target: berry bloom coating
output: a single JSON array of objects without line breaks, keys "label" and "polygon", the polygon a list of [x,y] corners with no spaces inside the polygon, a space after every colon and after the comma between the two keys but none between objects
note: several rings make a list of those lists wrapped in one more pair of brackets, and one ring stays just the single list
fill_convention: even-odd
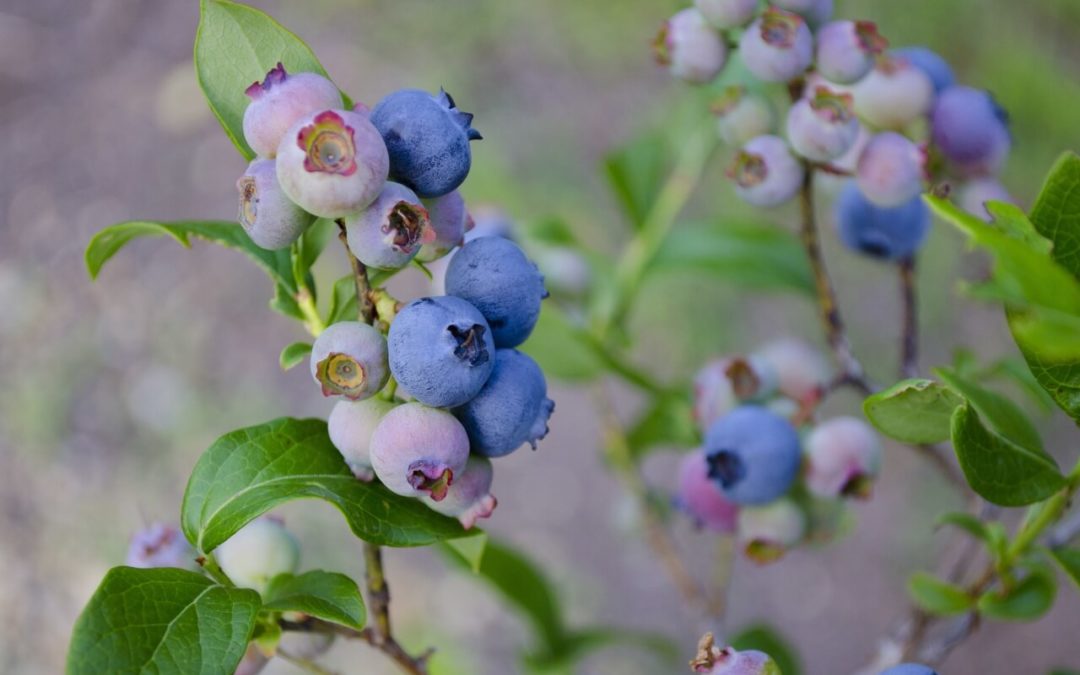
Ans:
[{"label": "berry bloom coating", "polygon": [[778,379],[778,388],[781,393],[797,401],[803,402],[818,396],[821,390],[832,378],[832,369],[822,352],[803,340],[795,338],[783,338],[766,344],[751,357],[759,359],[775,372]]},{"label": "berry bloom coating", "polygon": [[856,113],[874,127],[886,129],[903,129],[930,110],[934,96],[933,84],[925,73],[905,60],[888,58],[880,60],[855,86],[853,90]]},{"label": "berry bloom coating", "polygon": [[678,488],[676,505],[700,526],[716,532],[731,533],[735,532],[736,520],[739,507],[724,496],[715,483],[708,475],[708,463],[703,449],[697,449],[686,455],[680,463],[678,471]]},{"label": "berry bloom coating", "polygon": [[359,213],[374,201],[386,183],[389,161],[386,149],[377,131],[363,114],[342,110],[324,110],[303,117],[287,131],[278,148],[277,163],[278,179],[286,194],[306,211],[325,218],[340,218]]},{"label": "berry bloom coating", "polygon": [[434,407],[450,407],[462,405],[477,395],[486,382],[494,366],[495,349],[490,329],[482,314],[470,303],[453,295],[417,299],[405,306],[392,322],[388,335],[390,369],[399,384],[418,401]]},{"label": "berry bloom coating", "polygon": [[497,504],[497,500],[490,490],[493,478],[493,472],[490,460],[484,457],[474,455],[469,457],[463,472],[456,477],[445,498],[441,501],[436,501],[428,497],[424,497],[424,502],[435,511],[444,515],[457,518],[465,529],[471,529],[478,519],[490,517]]},{"label": "berry bloom coating", "polygon": [[908,202],[919,195],[922,190],[926,155],[916,144],[904,136],[894,132],[883,132],[872,137],[860,157],[856,170],[855,179],[860,189],[868,200],[880,207],[894,207]]},{"label": "berry bloom coating", "polygon": [[882,671],[878,675],[938,675],[937,671],[925,665],[913,663],[904,663]]},{"label": "berry bloom coating", "polygon": [[288,198],[278,183],[275,160],[257,159],[250,163],[244,174],[236,183],[239,196],[239,221],[254,243],[263,248],[273,250],[290,246],[316,218],[307,213]]},{"label": "berry bloom coating", "polygon": [[382,269],[398,269],[408,264],[421,250],[421,239],[430,226],[428,211],[414,193],[403,185],[388,181],[378,197],[367,209],[356,215],[345,219],[349,250],[366,266]]},{"label": "berry bloom coating", "polygon": [[422,237],[422,246],[416,258],[427,263],[446,256],[454,247],[462,245],[467,232],[472,229],[472,221],[463,199],[458,191],[453,191],[440,197],[421,200],[428,211],[429,225]]},{"label": "berry bloom coating", "polygon": [[678,12],[663,24],[654,42],[654,51],[657,62],[666,67],[673,76],[691,83],[700,84],[711,82],[724,67],[727,57],[727,47],[722,37],[698,9],[688,8]]},{"label": "berry bloom coating", "polygon": [[480,133],[471,128],[472,114],[459,111],[449,94],[442,90],[435,96],[421,90],[407,89],[390,93],[371,110],[370,119],[382,136],[390,156],[390,179],[405,185],[424,198],[438,197],[455,190],[465,179],[471,167],[470,141],[482,139]]},{"label": "berry bloom coating", "polygon": [[348,321],[333,324],[325,329],[314,342],[310,358],[310,369],[313,379],[320,385],[324,396],[340,395],[353,401],[369,398],[384,387],[389,377],[386,340],[376,328],[360,322]]},{"label": "berry bloom coating", "polygon": [[793,426],[784,418],[760,406],[743,405],[716,421],[706,433],[704,446],[708,457],[709,477],[717,483],[727,498],[741,505],[765,504],[776,499],[788,491],[797,476],[801,455],[798,433]]},{"label": "berry bloom coating", "polygon": [[737,357],[716,358],[708,363],[695,375],[693,415],[698,426],[704,433],[717,420],[735,408],[741,401],[769,398],[777,389],[777,373],[765,362],[757,357]]},{"label": "berry bloom coating", "polygon": [[930,78],[936,93],[941,92],[955,83],[955,77],[952,69],[943,58],[931,50],[921,46],[912,46],[893,50],[891,53],[893,57],[904,60],[923,72]]},{"label": "berry bloom coating", "polygon": [[245,139],[255,153],[264,158],[274,158],[277,152],[279,145],[287,130],[303,117],[320,110],[342,108],[343,101],[339,91],[331,81],[319,74],[307,72],[288,75],[280,61],[276,67],[269,71],[263,81],[253,83],[245,92],[251,100],[244,112],[242,126]]},{"label": "berry bloom coating", "polygon": [[766,207],[776,206],[792,199],[800,189],[804,176],[803,166],[791,153],[785,141],[778,136],[766,135],[752,139],[738,152],[733,163],[728,170],[728,175],[735,183],[736,194],[745,201],[755,206]]},{"label": "berry bloom coating", "polygon": [[804,19],[798,15],[771,7],[743,33],[740,42],[740,53],[746,66],[758,79],[768,82],[786,82],[803,73],[811,63],[813,55],[813,37]]},{"label": "berry bloom coating", "polygon": [[816,64],[818,72],[829,81],[841,84],[851,84],[859,80],[867,74],[873,66],[874,58],[885,50],[888,42],[878,33],[875,23],[864,21],[835,21],[825,25],[817,32]]},{"label": "berry bloom coating", "polygon": [[485,385],[475,397],[453,411],[468,433],[473,453],[488,457],[499,457],[509,454],[527,442],[535,450],[538,441],[544,438],[548,431],[548,421],[554,409],[554,402],[547,397],[546,382],[541,369],[530,357],[512,349],[499,349],[496,353],[495,366]]},{"label": "berry bloom coating", "polygon": [[125,562],[129,567],[144,568],[170,567],[193,570],[200,569],[195,561],[196,554],[177,527],[158,522],[136,531],[131,538]]},{"label": "berry bloom coating", "polygon": [[952,165],[965,175],[980,175],[996,172],[1001,166],[1010,148],[1011,142],[1006,113],[988,92],[964,86],[953,86],[942,92],[934,109],[931,120],[931,133],[933,142]]},{"label": "berry bloom coating", "polygon": [[880,469],[882,448],[878,435],[868,424],[857,418],[846,416],[832,418],[815,427],[805,439],[805,484],[812,493],[825,497],[850,496],[860,498],[869,498],[873,482]]},{"label": "berry bloom coating", "polygon": [[756,137],[773,133],[777,123],[775,110],[767,98],[742,86],[733,86],[727,88],[719,99],[715,101],[711,108],[716,118],[717,131],[722,141],[733,146],[741,146]]},{"label": "berry bloom coating", "polygon": [[744,551],[751,560],[760,564],[765,564],[779,559],[784,553],[802,540],[806,532],[806,517],[793,501],[785,498],[763,506],[740,509],[737,525],[739,542],[744,546]]},{"label": "berry bloom coating", "polygon": [[261,593],[272,578],[279,574],[296,572],[299,562],[299,545],[295,538],[285,528],[281,520],[270,517],[261,517],[247,524],[217,548],[215,554],[222,571],[239,587],[252,589]]},{"label": "berry bloom coating", "polygon": [[542,301],[548,294],[544,287],[544,279],[537,267],[513,241],[499,237],[481,237],[470,242],[455,254],[448,267],[445,278],[446,293],[466,300],[481,312],[491,329],[496,348],[514,347],[521,344],[528,338],[538,319]]},{"label": "berry bloom coating", "polygon": [[337,448],[356,477],[366,482],[374,478],[370,456],[370,441],[375,428],[385,415],[394,408],[394,404],[379,398],[371,398],[363,401],[340,400],[336,403],[328,418],[328,426],[329,436],[333,444]]},{"label": "berry bloom coating", "polygon": [[828,162],[842,155],[852,147],[858,137],[859,125],[855,115],[851,95],[835,93],[824,87],[817,87],[809,98],[800,99],[790,109],[787,120],[787,136],[794,150],[803,157],[818,162]]},{"label": "berry bloom coating", "polygon": [[391,491],[404,496],[417,497],[428,496],[435,501],[443,500],[457,477],[464,471],[469,454],[469,440],[463,427],[454,416],[447,412],[415,403],[407,403],[396,407],[384,416],[371,438],[370,455],[374,470],[380,481]]},{"label": "berry bloom coating", "polygon": [[758,4],[757,0],[694,0],[694,5],[710,24],[719,29],[728,29],[743,26],[751,20],[756,13]]},{"label": "berry bloom coating", "polygon": [[915,253],[924,241],[930,226],[930,214],[921,197],[917,196],[904,204],[888,208],[879,207],[868,200],[853,182],[844,187],[836,203],[836,222],[840,239],[851,250],[873,257],[888,260],[901,260]]},{"label": "berry bloom coating", "polygon": [[986,206],[987,201],[993,201],[1013,203],[1013,199],[1006,189],[996,178],[984,177],[971,180],[962,186],[958,195],[958,204],[966,211],[989,222],[993,219]]}]

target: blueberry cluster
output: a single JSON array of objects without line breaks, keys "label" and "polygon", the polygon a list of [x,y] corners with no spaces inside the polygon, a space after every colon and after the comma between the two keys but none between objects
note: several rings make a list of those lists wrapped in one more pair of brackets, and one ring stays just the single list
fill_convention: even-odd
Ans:
[{"label": "blueberry cluster", "polygon": [[853,417],[836,417],[817,422],[814,409],[830,379],[830,369],[823,355],[801,341],[784,340],[768,344],[752,355],[721,358],[706,365],[694,380],[694,417],[704,438],[703,447],[686,455],[679,468],[677,505],[700,526],[721,533],[735,533],[748,556],[758,562],[770,562],[801,542],[830,536],[845,498],[868,498],[880,467],[881,443],[871,426]]},{"label": "blueberry cluster", "polygon": [[[744,84],[726,87],[713,106],[720,138],[736,150],[728,172],[738,197],[758,207],[775,207],[794,199],[814,169],[852,177],[838,195],[834,212],[840,240],[851,250],[882,260],[902,260],[914,254],[926,238],[931,218],[920,196],[927,184],[959,180],[959,203],[971,213],[989,219],[985,201],[1010,199],[997,177],[1011,144],[1006,116],[988,92],[956,84],[948,63],[922,46],[887,51],[887,43],[870,21],[832,20],[833,0],[770,0],[762,10],[754,0],[695,0],[694,6],[680,11],[665,23],[655,43],[657,58],[678,78],[700,85],[715,83],[736,49],[751,78]],[[790,102],[782,128],[776,111],[781,96]],[[787,85],[769,90],[769,82]]]}]

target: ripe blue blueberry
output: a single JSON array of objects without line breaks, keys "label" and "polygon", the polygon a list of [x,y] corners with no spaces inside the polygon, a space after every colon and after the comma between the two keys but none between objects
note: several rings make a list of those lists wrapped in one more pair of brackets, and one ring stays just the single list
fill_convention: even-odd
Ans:
[{"label": "ripe blue blueberry", "polygon": [[817,86],[809,96],[798,101],[790,108],[787,120],[787,135],[792,147],[800,155],[815,162],[828,162],[841,156],[851,148],[858,138],[859,124],[854,112],[851,96],[843,93],[836,93],[825,87]]},{"label": "ripe blue blueberry", "polygon": [[716,118],[717,131],[722,141],[738,148],[756,137],[773,133],[776,128],[776,111],[767,98],[742,86],[737,85],[726,88],[723,93],[713,104],[711,109]]},{"label": "ripe blue blueberry", "polygon": [[193,570],[199,569],[194,551],[177,527],[156,522],[134,533],[130,541],[125,564],[132,567],[143,568],[172,567]]},{"label": "ripe blue blueberry", "polygon": [[250,163],[245,173],[236,183],[239,196],[239,221],[254,243],[263,248],[273,250],[290,246],[316,218],[288,199],[278,183],[275,160],[257,159]]},{"label": "ripe blue blueberry", "polygon": [[790,200],[798,193],[804,178],[804,167],[792,154],[786,142],[778,136],[766,135],[757,137],[748,142],[737,154],[727,173],[735,183],[736,194],[745,201],[755,206],[766,207],[776,206]]},{"label": "ripe blue blueberry", "polygon": [[438,95],[432,95],[422,90],[406,89],[390,93],[371,110],[370,119],[382,136],[390,156],[390,179],[405,185],[424,198],[438,197],[453,191],[464,181],[471,167],[470,141],[480,139],[482,135],[470,126],[474,115],[459,110],[450,95],[441,89]]},{"label": "ripe blue blueberry", "polygon": [[899,133],[883,132],[872,137],[860,156],[855,173],[855,179],[861,191],[874,204],[881,207],[895,207],[906,203],[919,195],[922,190],[926,157],[924,151],[912,141]]},{"label": "ripe blue blueberry", "polygon": [[961,208],[972,214],[989,222],[993,219],[986,206],[987,202],[992,201],[1014,203],[1013,199],[1005,187],[996,178],[988,177],[980,177],[966,183],[960,188],[957,201]]},{"label": "ripe blue blueberry", "polygon": [[215,552],[216,559],[222,570],[237,586],[262,592],[273,577],[283,573],[295,573],[299,563],[299,545],[293,535],[286,530],[282,521],[272,517],[261,517],[247,524],[217,548]]},{"label": "ripe blue blueberry", "polygon": [[802,540],[806,532],[806,516],[791,499],[783,498],[762,506],[743,507],[739,512],[737,520],[737,538],[747,557],[759,564],[766,564],[777,560]]},{"label": "ripe blue blueberry", "polygon": [[310,370],[313,378],[320,386],[324,396],[340,395],[351,400],[361,400],[372,396],[384,387],[388,379],[386,340],[378,330],[364,323],[349,321],[336,323],[326,328],[315,340],[310,357]]},{"label": "ripe blue blueberry", "polygon": [[728,29],[741,27],[750,21],[756,13],[758,4],[757,0],[694,0],[694,5],[715,29]]},{"label": "ripe blue blueberry", "polygon": [[319,74],[307,72],[288,74],[280,62],[270,70],[263,81],[253,83],[245,92],[251,100],[244,112],[242,124],[244,137],[248,144],[261,158],[274,158],[281,140],[288,129],[300,119],[311,113],[321,110],[341,108],[343,104],[341,94],[332,82]]},{"label": "ripe blue blueberry", "polygon": [[675,504],[700,526],[720,533],[734,533],[739,508],[735,503],[726,498],[715,483],[708,475],[708,463],[703,449],[697,449],[687,454],[680,463],[678,471],[678,490]]},{"label": "ripe blue blueberry", "polygon": [[424,502],[431,508],[441,514],[457,518],[465,529],[471,529],[478,519],[490,517],[497,504],[497,500],[491,492],[491,486],[493,478],[493,470],[490,460],[481,456],[470,456],[462,473],[456,476],[444,499],[436,501],[429,497],[424,497]]},{"label": "ripe blue blueberry", "polygon": [[770,8],[744,31],[740,41],[740,54],[747,68],[759,79],[769,82],[786,82],[803,73],[811,63],[813,56],[813,37],[804,19],[796,14],[774,8]]},{"label": "ripe blue blueberry", "polygon": [[429,224],[422,236],[422,246],[416,258],[424,262],[434,261],[447,255],[453,248],[462,245],[467,232],[472,229],[472,220],[460,192],[456,190],[439,197],[422,200],[429,217]]},{"label": "ripe blue blueberry", "polygon": [[469,456],[469,439],[459,421],[448,412],[416,403],[408,403],[398,406],[385,415],[374,431],[370,445],[370,457],[374,471],[383,485],[396,494],[414,497],[428,496],[435,501],[443,500],[456,479],[464,470]]},{"label": "ripe blue blueberry", "polygon": [[538,441],[544,438],[548,431],[548,421],[554,409],[554,402],[547,397],[547,386],[542,370],[530,357],[512,349],[500,349],[496,352],[495,366],[485,385],[476,396],[452,411],[464,426],[471,442],[472,452],[487,457],[500,457],[511,453],[527,442],[535,449]]},{"label": "ripe blue blueberry", "polygon": [[421,238],[430,225],[428,212],[414,192],[399,183],[387,182],[376,200],[366,209],[357,215],[345,218],[348,245],[351,252],[366,266],[382,269],[399,269],[409,263],[421,250]]},{"label": "ripe blue blueberry", "polygon": [[839,496],[865,498],[870,496],[874,481],[880,469],[882,449],[880,440],[873,428],[859,418],[842,416],[829,419],[815,426],[805,439],[805,470],[804,481],[809,491],[819,496],[830,498]]},{"label": "ripe blue blueberry", "polygon": [[330,440],[342,455],[350,469],[357,478],[366,482],[373,478],[373,473],[370,456],[370,443],[374,430],[383,417],[394,408],[394,404],[379,398],[370,398],[362,401],[339,400],[335,405],[328,418],[328,429]]},{"label": "ripe blue blueberry", "polygon": [[954,86],[942,91],[934,108],[931,120],[931,134],[933,142],[952,165],[965,175],[979,175],[996,172],[1001,166],[1010,148],[1011,140],[1006,113],[988,92],[964,86]]},{"label": "ripe blue blueberry", "polygon": [[495,349],[490,328],[480,311],[468,302],[452,295],[417,299],[405,306],[392,322],[388,335],[390,369],[399,384],[418,401],[434,407],[451,407],[461,405],[473,398],[483,387],[494,367]]},{"label": "ripe blue blueberry", "polygon": [[886,47],[886,40],[878,33],[875,23],[866,21],[834,21],[823,26],[817,33],[816,62],[817,71],[827,80],[840,84],[851,84],[859,80],[873,68],[874,60]]},{"label": "ripe blue blueberry", "polygon": [[499,348],[514,347],[524,342],[532,331],[538,319],[543,298],[547,296],[543,278],[537,268],[514,242],[500,237],[481,237],[470,242],[454,255],[446,271],[445,284],[447,294],[467,300],[481,312],[491,329],[495,346]]},{"label": "ripe blue blueberry", "polygon": [[706,434],[704,446],[708,457],[709,475],[720,487],[727,498],[741,505],[755,505],[768,503],[785,494],[794,482],[800,465],[801,452],[798,434],[789,421],[760,406],[743,405],[713,423]]},{"label": "ripe blue blueberry", "polygon": [[919,46],[911,46],[894,50],[890,53],[895,57],[904,60],[925,73],[930,79],[937,94],[956,83],[953,71],[948,62],[936,53],[927,48]]},{"label": "ripe blue blueberry", "polygon": [[281,186],[290,199],[310,213],[326,218],[340,218],[359,213],[374,201],[386,183],[389,161],[386,148],[378,133],[364,115],[351,111],[329,109],[307,115],[291,126],[282,139],[277,152],[277,175]]},{"label": "ripe blue blueberry", "polygon": [[678,12],[663,24],[654,42],[655,59],[667,68],[673,76],[691,83],[700,84],[711,82],[724,67],[727,57],[727,47],[722,37],[697,8],[687,8]]},{"label": "ripe blue blueberry", "polygon": [[883,129],[901,130],[930,111],[934,96],[933,83],[923,71],[902,59],[887,57],[879,60],[869,73],[854,85],[853,92],[856,113],[872,126]]},{"label": "ripe blue blueberry", "polygon": [[866,198],[855,183],[851,182],[844,187],[836,203],[836,222],[840,239],[848,248],[872,257],[890,260],[901,260],[915,253],[924,241],[930,225],[930,212],[919,195],[899,206],[885,208],[877,206]]},{"label": "ripe blue blueberry", "polygon": [[885,670],[878,675],[938,675],[937,671],[928,666],[914,663],[904,663]]}]

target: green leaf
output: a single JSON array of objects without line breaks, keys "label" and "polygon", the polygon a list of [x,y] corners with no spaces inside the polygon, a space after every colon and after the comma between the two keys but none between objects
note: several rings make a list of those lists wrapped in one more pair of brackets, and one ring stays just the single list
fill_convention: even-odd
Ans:
[{"label": "green leaf", "polygon": [[984,541],[988,541],[989,537],[986,526],[979,518],[971,514],[964,512],[951,512],[942,515],[937,520],[937,525],[952,525],[961,529],[976,538]]},{"label": "green leaf", "polygon": [[756,624],[742,629],[731,638],[731,645],[738,650],[744,650],[751,649],[761,651],[772,657],[783,675],[801,675],[801,664],[796,651],[786,639],[770,626],[762,624]]},{"label": "green leaf", "polygon": [[326,76],[325,71],[309,47],[295,35],[260,10],[226,0],[200,0],[200,18],[195,41],[194,59],[197,78],[209,105],[227,135],[247,160],[255,156],[244,139],[242,126],[243,114],[249,101],[245,89],[254,82],[263,80],[269,70],[281,61],[288,72],[314,72]]},{"label": "green leaf", "polygon": [[1074,277],[1080,279],[1080,156],[1073,152],[1067,152],[1060,157],[1051,170],[1030,213],[1030,219],[1036,230],[1053,243],[1053,258],[1063,267],[1070,271]]},{"label": "green leaf", "polygon": [[669,143],[663,134],[649,134],[640,137],[609,154],[604,160],[604,170],[610,186],[618,201],[635,229],[640,229],[649,214],[672,165],[672,152]]},{"label": "green leaf", "polygon": [[564,219],[556,216],[548,216],[528,223],[525,228],[525,234],[527,239],[540,243],[555,246],[566,246],[578,248],[579,245],[573,229]]},{"label": "green leaf", "polygon": [[448,540],[438,545],[447,548],[447,552],[458,556],[472,572],[479,573],[488,542],[488,536],[486,532],[480,531],[474,535]]},{"label": "green leaf", "polygon": [[329,243],[338,237],[339,229],[336,223],[331,219],[320,218],[313,223],[301,236],[297,243],[299,251],[299,272],[305,277]]},{"label": "green leaf", "polygon": [[71,675],[108,673],[114,675],[153,673],[185,675],[199,673],[210,675],[233,672],[245,652],[260,606],[259,594],[251,590],[221,587],[200,574],[173,568],[138,569],[117,566],[109,571],[76,622],[67,659],[67,672]]},{"label": "green leaf", "polygon": [[199,459],[189,480],[182,505],[182,525],[185,535],[200,552],[209,553],[251,520],[281,503],[304,498],[317,498],[329,502],[341,511],[354,534],[365,541],[386,546],[422,546],[446,539],[464,536],[465,532],[457,521],[435,513],[420,501],[394,494],[377,482],[366,483],[356,479],[330,441],[324,421],[281,418],[267,423],[234,431],[219,438]]},{"label": "green leaf", "polygon": [[366,609],[356,582],[344,574],[315,570],[298,575],[280,574],[271,579],[264,595],[264,609],[278,611],[297,611],[328,621],[357,629],[362,628],[366,620]]},{"label": "green leaf", "polygon": [[1006,593],[998,589],[988,591],[979,598],[977,606],[979,612],[985,616],[993,619],[1011,621],[1029,621],[1039,618],[1051,608],[1056,594],[1056,583],[1052,571],[1044,566],[1038,566],[1031,569],[1027,575]]},{"label": "green leaf", "polygon": [[536,326],[528,341],[521,346],[521,350],[535,359],[545,372],[552,377],[569,381],[583,381],[592,379],[601,373],[605,367],[581,330],[572,325],[567,317],[554,305],[545,303]]},{"label": "green leaf", "polygon": [[334,284],[326,324],[331,325],[340,321],[355,320],[358,314],[355,280],[351,274],[338,279]]},{"label": "green leaf", "polygon": [[1041,438],[1037,430],[1021,409],[1014,402],[998,393],[983,387],[951,370],[944,368],[938,368],[933,371],[947,384],[966,398],[979,414],[990,422],[995,431],[1014,443],[1051,459],[1044,451]]},{"label": "green leaf", "polygon": [[1023,506],[1046,499],[1064,485],[1065,481],[1055,463],[1044,454],[1021,446],[987,429],[972,404],[964,404],[954,412],[952,423],[952,440],[960,465],[969,484],[981,496],[993,503],[1003,506]]},{"label": "green leaf", "polygon": [[1049,550],[1050,555],[1053,559],[1076,585],[1080,588],[1080,548],[1058,548]]},{"label": "green leaf", "polygon": [[299,364],[307,358],[312,349],[312,344],[307,342],[296,342],[286,346],[281,352],[279,358],[279,362],[281,369],[287,371]]},{"label": "green leaf", "polygon": [[757,289],[796,291],[811,297],[815,294],[814,280],[804,251],[796,236],[781,228],[757,223],[712,223],[680,226],[669,235],[649,267],[650,273],[704,272],[730,283]]},{"label": "green leaf", "polygon": [[910,578],[908,584],[908,591],[914,602],[923,609],[936,615],[948,615],[964,613],[973,607],[974,601],[962,588],[944,581],[931,574],[924,572],[916,572]]},{"label": "green leaf", "polygon": [[627,440],[631,453],[636,457],[642,457],[652,448],[659,446],[690,447],[696,445],[700,439],[693,423],[692,408],[691,404],[685,397],[673,395],[659,395],[641,415],[627,433]]},{"label": "green leaf", "polygon": [[908,379],[897,383],[891,387],[868,397],[863,404],[864,413],[870,422],[885,435],[905,443],[920,444],[936,443],[949,439],[953,412],[964,400],[947,387],[935,381],[924,379]]}]

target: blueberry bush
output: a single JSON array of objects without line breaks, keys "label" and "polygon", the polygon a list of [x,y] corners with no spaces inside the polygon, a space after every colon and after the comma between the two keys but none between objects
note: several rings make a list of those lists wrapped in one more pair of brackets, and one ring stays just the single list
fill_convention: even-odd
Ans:
[{"label": "blueberry bush", "polygon": [[[924,47],[892,48],[874,23],[833,17],[832,0],[696,0],[664,23],[654,43],[656,58],[673,76],[697,87],[713,114],[707,126],[690,131],[677,151],[649,136],[611,153],[604,170],[634,235],[615,259],[589,249],[563,221],[545,220],[520,233],[497,215],[472,213],[460,195],[480,133],[449,92],[400,88],[369,107],[338,90],[309,47],[263,12],[228,0],[201,0],[194,66],[208,105],[248,166],[237,182],[240,221],[128,221],[100,230],[85,252],[91,278],[136,237],[167,236],[188,247],[193,237],[239,250],[264,270],[273,284],[270,308],[301,325],[311,338],[282,348],[280,368],[308,365],[313,395],[334,399],[328,420],[281,418],[224,434],[207,449],[191,472],[176,525],[156,522],[133,535],[126,563],[109,571],[75,625],[67,660],[69,673],[255,673],[276,657],[314,673],[328,672],[317,661],[335,639],[361,639],[409,674],[435,672],[438,646],[403,645],[393,631],[382,547],[437,547],[447,564],[479,574],[527,620],[535,639],[519,661],[530,672],[571,672],[586,654],[616,645],[641,649],[661,671],[741,675],[798,675],[801,658],[768,626],[728,628],[724,615],[732,555],[781,566],[786,553],[843,537],[881,473],[885,436],[929,461],[971,508],[940,515],[958,562],[909,577],[910,609],[858,672],[885,675],[929,675],[985,621],[1035,621],[1051,608],[1062,576],[1080,585],[1080,517],[1070,509],[1080,482],[1080,462],[1044,445],[1039,429],[999,385],[1002,377],[1080,422],[1080,156],[1067,152],[1052,169],[1030,212],[1020,210],[998,178],[1012,143],[1007,116],[988,92],[958,83],[946,61]],[[497,517],[498,458],[540,443],[558,418],[546,377],[591,386],[604,419],[603,459],[635,503],[641,536],[660,559],[687,608],[710,631],[698,636],[649,634],[612,626],[569,627],[538,564],[481,530],[482,519]],[[694,268],[731,283],[789,291],[814,299],[828,353],[794,337],[778,339],[704,363],[693,382],[663,379],[633,357],[638,337],[629,318],[653,274]],[[933,221],[956,228],[993,266],[962,290],[970,301],[999,305],[1022,359],[981,365],[967,352],[924,372],[919,357],[916,261]],[[896,381],[874,381],[851,345],[820,244],[827,235],[896,274],[903,298]],[[336,571],[299,569],[300,545],[273,509],[289,501],[313,498],[333,504],[361,544],[366,572],[360,582]],[[773,226],[688,227],[679,221],[721,146],[735,196],[757,208],[798,205],[797,232]],[[681,517],[720,540],[720,579],[707,584],[692,573],[669,529]],[[641,465],[656,449],[681,449],[676,494],[664,494],[646,482]],[[311,268],[329,246],[343,246],[350,266],[332,286],[319,289]],[[385,286],[396,274],[427,275],[436,293],[406,302]],[[639,392],[645,403],[629,422],[618,415],[605,379]],[[826,417],[822,405],[841,389],[863,397],[862,409]],[[820,199],[828,201],[835,234],[819,226]],[[1002,509],[1020,507],[1026,514],[1010,532]]]}]

